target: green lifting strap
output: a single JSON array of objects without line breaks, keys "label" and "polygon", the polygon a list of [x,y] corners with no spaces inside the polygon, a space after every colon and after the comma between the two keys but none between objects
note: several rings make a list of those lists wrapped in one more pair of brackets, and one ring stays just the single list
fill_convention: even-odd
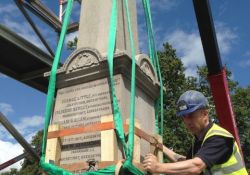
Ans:
[{"label": "green lifting strap", "polygon": [[[51,116],[52,112],[52,108],[54,101],[55,92],[56,80],[56,73],[61,55],[61,53],[64,41],[68,23],[69,21],[72,8],[73,4],[73,0],[68,0],[68,4],[67,6],[65,15],[60,36],[57,48],[55,57],[53,63],[51,72],[50,77],[48,91],[47,99],[46,103],[45,120],[44,132],[43,136],[42,153],[40,164],[41,168],[46,171],[49,175],[73,175],[73,173],[67,171],[59,167],[52,164],[48,163],[45,162],[45,155],[47,139],[48,126],[49,126]],[[115,171],[115,166],[110,166],[103,169],[101,169],[95,172],[88,172],[82,174],[84,175],[114,175]]]},{"label": "green lifting strap", "polygon": [[[133,153],[134,139],[134,117],[135,95],[135,55],[133,43],[133,38],[131,28],[130,16],[129,13],[128,4],[127,0],[125,0],[126,14],[128,23],[128,27],[130,42],[131,51],[132,59],[131,82],[130,104],[130,118],[128,142],[128,148],[126,148],[126,145],[123,145],[124,150],[126,158],[126,160],[121,168],[123,170],[121,171],[126,171],[136,175],[143,175],[145,174],[138,169],[132,164]],[[110,82],[113,103],[114,113],[114,118],[116,129],[117,131],[121,130],[121,134],[120,135],[118,131],[118,137],[122,142],[122,144],[125,143],[125,139],[123,143],[124,134],[121,115],[119,110],[116,109],[120,109],[119,108],[115,94],[115,89],[113,77],[113,57],[115,46],[116,37],[117,19],[117,0],[113,0],[112,8],[112,12],[110,28],[108,55],[108,61],[110,77]]]},{"label": "green lifting strap", "polygon": [[[46,102],[45,121],[44,131],[43,136],[42,153],[40,162],[40,166],[46,171],[50,174],[54,174],[53,172],[57,172],[56,174],[65,174],[63,169],[62,169],[51,164],[45,162],[45,155],[47,140],[48,127],[49,125],[52,112],[52,108],[54,101],[55,90],[56,78],[56,73],[61,55],[61,53],[64,41],[68,23],[70,19],[70,15],[73,4],[73,0],[69,0],[67,5],[66,12],[64,19],[60,36],[58,44],[56,51],[56,54],[53,63],[50,76],[49,83],[47,98]],[[61,173],[58,172],[59,170]]]},{"label": "green lifting strap", "polygon": [[136,78],[135,71],[135,55],[133,39],[133,34],[131,28],[131,24],[129,11],[128,4],[127,0],[125,0],[126,13],[128,25],[129,36],[131,52],[132,59],[131,74],[131,81],[130,106],[130,117],[128,141],[128,151],[127,160],[132,164],[133,155],[134,143],[134,122],[135,104],[135,76]]},{"label": "green lifting strap", "polygon": [[110,23],[109,36],[108,55],[109,77],[110,75],[110,85],[112,98],[113,110],[114,121],[117,135],[122,144],[125,155],[127,155],[127,147],[126,145],[124,132],[123,128],[122,119],[117,99],[115,92],[114,80],[113,75],[113,60],[115,45],[116,38],[117,22],[117,0],[113,0],[112,6],[112,10]]},{"label": "green lifting strap", "polygon": [[73,3],[73,0],[69,0],[68,3],[65,16],[63,23],[61,34],[60,33],[59,43],[57,47],[56,54],[54,59],[50,76],[49,83],[47,98],[46,104],[45,119],[45,124],[43,138],[42,152],[42,156],[45,156],[46,145],[48,126],[50,121],[54,99],[55,89],[56,77],[56,73],[58,66],[59,61],[61,56],[61,53],[66,32],[68,23],[70,18],[70,15]]},{"label": "green lifting strap", "polygon": [[[144,9],[146,23],[149,43],[149,47],[150,57],[151,61],[153,64],[157,74],[157,76],[160,82],[160,98],[156,100],[155,105],[155,115],[156,121],[155,125],[156,127],[157,133],[161,133],[159,134],[163,135],[163,95],[163,85],[160,68],[159,63],[158,55],[157,55],[153,29],[152,20],[151,16],[150,5],[149,0],[142,0],[143,5]],[[161,129],[159,132],[159,116],[158,118],[159,112],[159,108],[160,106],[161,125]]]}]

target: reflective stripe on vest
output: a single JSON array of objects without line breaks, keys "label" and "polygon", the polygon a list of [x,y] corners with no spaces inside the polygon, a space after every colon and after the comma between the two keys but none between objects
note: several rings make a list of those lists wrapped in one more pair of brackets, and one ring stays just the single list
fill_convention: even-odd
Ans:
[{"label": "reflective stripe on vest", "polygon": [[[216,165],[213,166],[210,170],[210,171],[212,174],[213,175],[239,175],[237,174],[244,175],[248,175],[248,174],[245,168],[239,151],[238,146],[236,142],[234,142],[234,145],[232,154],[228,160],[228,161],[222,164]],[[202,144],[210,137],[216,135],[232,138],[233,138],[232,134],[231,134],[226,130],[222,128],[216,124],[212,124],[214,125],[210,128],[205,137]],[[208,174],[208,170],[206,169],[204,174]]]}]

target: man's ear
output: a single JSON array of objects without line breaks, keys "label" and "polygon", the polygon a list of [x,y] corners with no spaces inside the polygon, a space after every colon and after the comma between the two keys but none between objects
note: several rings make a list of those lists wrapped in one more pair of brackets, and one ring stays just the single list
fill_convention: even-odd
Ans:
[{"label": "man's ear", "polygon": [[207,109],[202,109],[202,115],[204,116],[208,116],[209,112],[209,110]]}]

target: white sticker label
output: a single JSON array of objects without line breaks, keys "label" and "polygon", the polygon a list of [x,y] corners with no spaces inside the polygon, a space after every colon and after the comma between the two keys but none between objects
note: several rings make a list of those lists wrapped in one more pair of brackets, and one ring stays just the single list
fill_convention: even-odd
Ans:
[{"label": "white sticker label", "polygon": [[186,110],[187,108],[187,106],[185,105],[181,106],[179,106],[179,109],[182,110]]}]

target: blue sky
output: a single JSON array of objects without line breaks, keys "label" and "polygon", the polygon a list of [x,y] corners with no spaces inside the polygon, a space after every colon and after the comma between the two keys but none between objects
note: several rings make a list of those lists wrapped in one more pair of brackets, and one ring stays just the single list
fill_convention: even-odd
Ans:
[{"label": "blue sky", "polygon": [[[186,67],[186,75],[195,75],[196,66],[205,64],[205,60],[202,48],[195,16],[191,0],[154,0],[151,4],[153,21],[156,41],[158,49],[162,49],[162,45],[165,41],[171,43],[176,50],[178,55]],[[239,82],[240,86],[245,87],[250,84],[250,79],[247,78],[250,72],[250,49],[249,45],[250,37],[250,25],[248,18],[250,15],[249,9],[250,5],[250,1],[246,0],[237,1],[233,0],[210,0],[220,52],[221,53],[222,63],[227,65],[232,72],[234,80]],[[43,127],[43,119],[45,108],[46,95],[38,91],[16,81],[0,73],[0,111],[6,115],[7,117],[16,127],[29,142],[35,132]],[[45,50],[43,46],[15,5],[14,1],[4,0],[0,0],[0,23],[4,25],[38,46]],[[22,148],[10,135],[4,128],[0,126],[0,164],[9,159],[22,153]],[[147,53],[147,41],[143,16],[143,12],[140,0],[137,1],[138,10],[138,25],[139,41],[141,52]],[[57,36],[52,29],[37,18],[32,15],[34,20],[52,48],[55,49],[56,45]],[[42,0],[51,10],[58,14],[58,0]],[[79,14],[79,4],[75,2],[73,14],[73,19],[77,21]],[[64,49],[62,59],[65,60],[71,52]],[[73,38],[77,33],[68,35],[67,41]],[[13,167],[20,167],[20,163],[16,163]]]}]

